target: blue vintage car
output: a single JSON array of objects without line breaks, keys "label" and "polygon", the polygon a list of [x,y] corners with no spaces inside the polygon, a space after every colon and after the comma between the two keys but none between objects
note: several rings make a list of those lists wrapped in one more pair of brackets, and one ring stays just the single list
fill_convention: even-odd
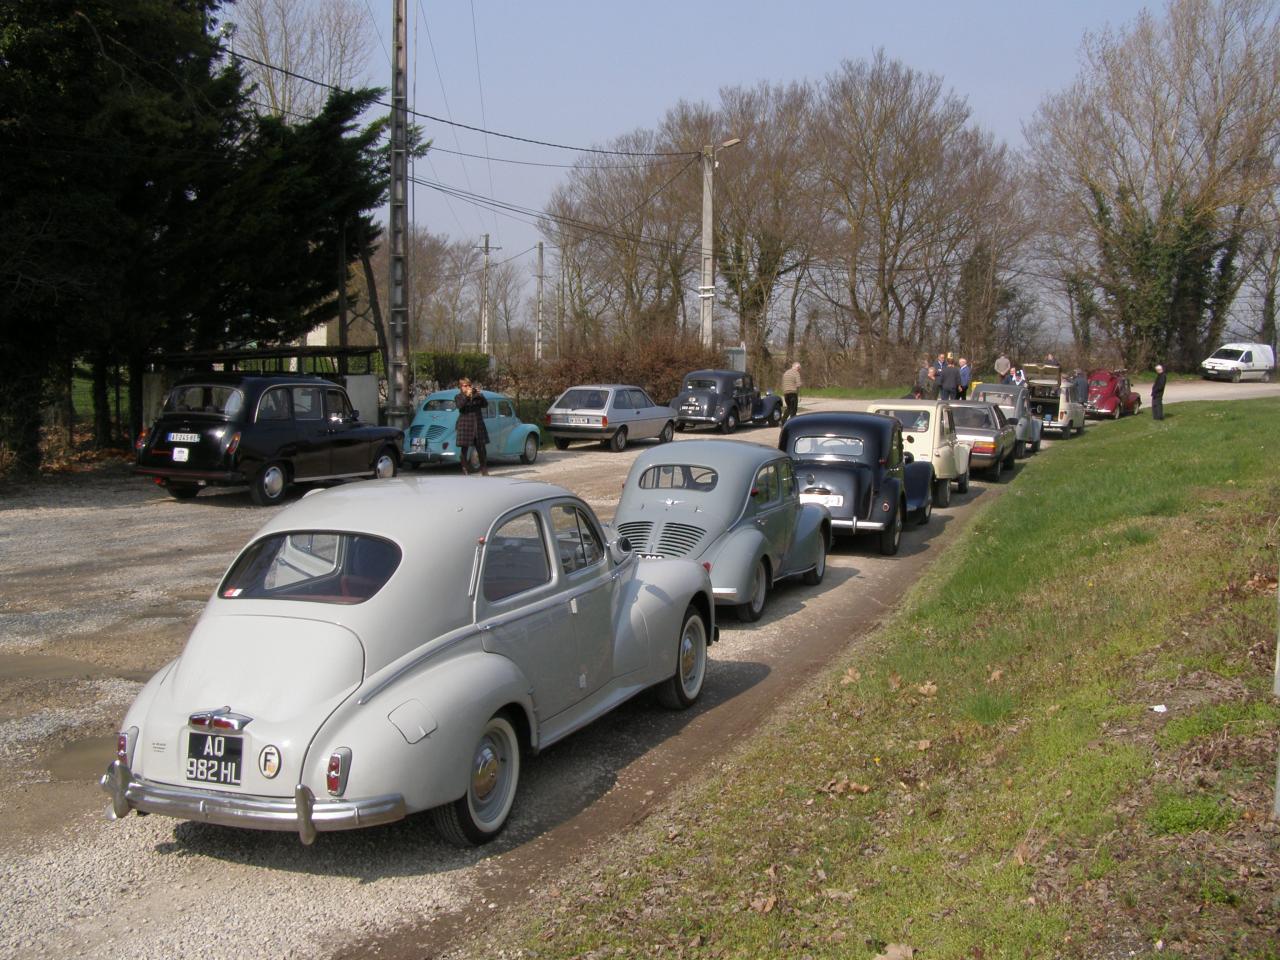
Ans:
[{"label": "blue vintage car", "polygon": [[823,579],[831,531],[830,513],[823,505],[801,502],[792,460],[782,452],[754,444],[725,440],[693,440],[651,448],[636,458],[628,475],[614,519],[614,526],[640,556],[695,559],[709,570],[716,604],[732,606],[741,621],[759,620],[771,587],[783,578],[801,577],[806,584],[817,585]]},{"label": "blue vintage car", "polygon": [[[420,401],[410,428],[405,435],[402,460],[412,470],[424,464],[459,463],[459,452],[455,434],[458,417],[455,402],[458,390],[445,390],[432,393]],[[484,421],[490,439],[486,447],[488,459],[500,457],[518,458],[523,463],[532,463],[538,456],[540,433],[538,426],[522,422],[516,415],[513,401],[504,395],[488,391],[481,391],[489,405]]]}]

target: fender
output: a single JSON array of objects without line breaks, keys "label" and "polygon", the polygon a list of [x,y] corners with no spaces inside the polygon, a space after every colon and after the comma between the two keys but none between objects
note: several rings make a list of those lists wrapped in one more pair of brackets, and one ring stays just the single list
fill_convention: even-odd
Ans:
[{"label": "fender", "polygon": [[770,567],[770,580],[776,579],[779,559],[769,555],[768,545],[762,532],[752,526],[735,530],[714,552],[704,553],[702,560],[711,564],[710,575],[714,591],[730,590],[735,592],[735,598],[717,596],[718,601],[729,603],[739,603],[738,597],[747,597],[751,590],[754,565],[761,557],[766,557]]},{"label": "fender", "polygon": [[965,476],[969,473],[969,467],[971,448],[969,444],[961,443],[957,443],[955,447],[955,457],[957,468],[957,478]]},{"label": "fender", "polygon": [[776,411],[780,411],[782,406],[782,398],[771,394],[758,397],[753,404],[752,416],[754,420],[767,420]]},{"label": "fender", "polygon": [[[364,701],[358,690],[327,718],[308,748],[301,779],[318,797],[327,796],[325,777],[329,754],[344,746],[353,752],[345,796],[355,797],[402,793],[409,811],[424,810],[456,799],[466,793],[468,772],[476,739],[490,716],[511,705],[519,712],[517,728],[526,727],[534,750],[539,747],[540,729],[531,695],[531,684],[514,663],[505,657],[485,652],[478,644],[468,643],[423,661],[419,667],[402,675]],[[371,688],[390,667],[362,683],[361,690]]]},{"label": "fender", "polygon": [[904,471],[906,504],[908,512],[922,509],[931,494],[931,490],[934,480],[932,467],[929,463],[922,461],[916,461],[905,465]]},{"label": "fender", "polygon": [[831,517],[828,508],[823,505],[814,503],[807,503],[802,505],[796,525],[794,538],[787,558],[784,576],[813,568],[819,561],[819,551],[825,551],[830,540]]},{"label": "fender", "polygon": [[538,428],[527,423],[512,429],[508,435],[508,443],[503,455],[517,457],[521,455],[526,438],[531,434],[538,435]]}]

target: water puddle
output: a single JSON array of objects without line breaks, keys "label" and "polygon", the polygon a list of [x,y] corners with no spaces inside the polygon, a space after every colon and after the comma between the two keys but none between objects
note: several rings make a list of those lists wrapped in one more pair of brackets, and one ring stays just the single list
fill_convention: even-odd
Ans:
[{"label": "water puddle", "polygon": [[116,735],[108,735],[89,738],[72,742],[46,755],[40,762],[40,767],[48,771],[54,781],[70,781],[96,779],[101,776],[114,758],[116,746]]}]

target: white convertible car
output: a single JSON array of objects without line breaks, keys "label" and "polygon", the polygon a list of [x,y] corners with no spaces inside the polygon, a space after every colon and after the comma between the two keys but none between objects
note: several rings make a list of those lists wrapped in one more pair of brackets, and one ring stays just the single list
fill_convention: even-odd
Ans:
[{"label": "white convertible car", "polygon": [[180,655],[147,683],[124,719],[114,760],[102,780],[116,818],[134,810],[246,828],[297,832],[304,844],[322,832],[386,823],[428,809],[443,838],[461,845],[487,842],[505,826],[516,793],[522,748],[535,753],[652,686],[668,707],[688,707],[700,694],[715,628],[712,586],[705,570],[693,561],[640,559],[603,527],[586,504],[562,488],[542,483],[494,478],[403,477],[330,489],[306,496],[264,526],[230,566]]}]

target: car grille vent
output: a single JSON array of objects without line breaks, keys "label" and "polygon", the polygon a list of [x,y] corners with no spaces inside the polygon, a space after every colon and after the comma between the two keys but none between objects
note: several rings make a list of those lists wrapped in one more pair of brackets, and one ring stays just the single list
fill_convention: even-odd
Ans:
[{"label": "car grille vent", "polygon": [[421,437],[423,432],[423,428],[421,424],[417,424],[412,426],[410,430],[410,438],[415,439]]},{"label": "car grille vent", "polygon": [[657,546],[657,552],[666,557],[677,557],[689,555],[702,539],[705,533],[704,529],[696,526],[680,523],[671,522],[664,525]]},{"label": "car grille vent", "polygon": [[426,432],[426,441],[433,441],[442,437],[446,432],[445,427],[439,424],[434,424],[429,426]]},{"label": "car grille vent", "polygon": [[649,521],[632,521],[616,525],[619,535],[628,539],[634,552],[643,554],[647,552],[653,524]]}]

